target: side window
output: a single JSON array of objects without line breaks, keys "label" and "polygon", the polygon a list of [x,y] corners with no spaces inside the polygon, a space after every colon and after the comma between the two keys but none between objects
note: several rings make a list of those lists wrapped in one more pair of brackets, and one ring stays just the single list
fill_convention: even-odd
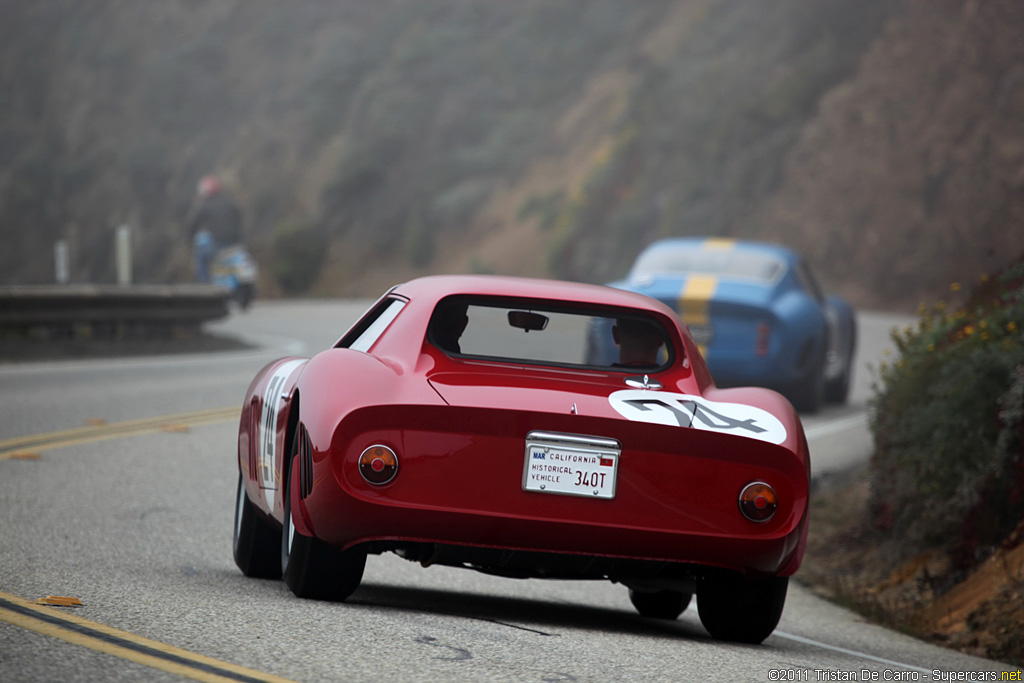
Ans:
[{"label": "side window", "polygon": [[820,302],[824,300],[824,296],[823,291],[805,262],[801,261],[798,265],[796,271],[799,280],[804,289],[815,299]]},{"label": "side window", "polygon": [[406,304],[404,300],[393,298],[382,301],[336,344],[336,348],[347,348],[363,352],[367,352],[402,310]]}]

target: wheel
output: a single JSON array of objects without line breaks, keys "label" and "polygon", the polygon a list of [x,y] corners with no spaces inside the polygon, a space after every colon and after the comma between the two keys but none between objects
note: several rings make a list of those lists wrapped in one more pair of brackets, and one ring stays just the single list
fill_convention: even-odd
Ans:
[{"label": "wheel", "polygon": [[[323,600],[343,601],[353,593],[361,581],[366,559],[366,552],[359,546],[342,551],[314,537],[307,536],[297,531],[294,524],[291,500],[292,486],[288,483],[285,493],[285,528],[281,535],[280,554],[280,569],[286,583],[295,595],[299,597]],[[294,477],[298,475],[294,468],[290,468]]]},{"label": "wheel", "polygon": [[824,389],[824,397],[825,401],[835,404],[846,404],[850,390],[852,369],[852,359],[847,361],[842,373],[839,377],[826,383]]},{"label": "wheel", "polygon": [[641,616],[649,618],[672,620],[677,619],[687,607],[691,600],[692,594],[669,590],[661,590],[653,592],[643,592],[629,589],[629,597],[631,602]]},{"label": "wheel", "polygon": [[239,308],[243,311],[247,310],[253,299],[255,294],[255,287],[251,284],[239,284],[236,293],[237,301]]},{"label": "wheel", "polygon": [[813,414],[817,413],[823,405],[825,397],[824,357],[813,363],[808,373],[793,389],[791,393],[791,401],[798,412]]},{"label": "wheel", "polygon": [[754,644],[759,644],[770,635],[777,625],[783,611],[788,585],[788,577],[771,577],[749,580],[738,574],[718,574],[700,578],[697,584],[697,602],[700,621],[714,639]]},{"label": "wheel", "polygon": [[846,354],[845,362],[841,376],[827,383],[825,387],[825,401],[836,404],[845,404],[848,399],[851,386],[856,341],[855,322],[850,322],[851,331],[846,340],[845,350]]},{"label": "wheel", "polygon": [[233,554],[236,563],[244,575],[257,578],[281,579],[281,567],[279,554],[281,530],[260,515],[256,508],[248,498],[243,478],[240,471],[238,480],[233,539]]}]

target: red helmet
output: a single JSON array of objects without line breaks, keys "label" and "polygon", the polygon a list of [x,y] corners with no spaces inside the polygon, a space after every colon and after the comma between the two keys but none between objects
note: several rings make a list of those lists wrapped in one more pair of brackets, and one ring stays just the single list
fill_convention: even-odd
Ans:
[{"label": "red helmet", "polygon": [[206,175],[198,182],[197,193],[199,197],[204,198],[219,193],[222,187],[220,180],[214,175]]}]

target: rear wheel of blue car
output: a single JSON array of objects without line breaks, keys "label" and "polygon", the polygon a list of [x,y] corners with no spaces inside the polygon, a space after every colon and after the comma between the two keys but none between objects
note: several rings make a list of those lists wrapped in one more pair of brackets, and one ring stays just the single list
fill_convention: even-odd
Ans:
[{"label": "rear wheel of blue car", "polygon": [[365,566],[366,554],[362,548],[356,547],[342,551],[316,538],[302,534],[295,528],[291,498],[291,486],[286,484],[284,518],[285,524],[280,546],[280,566],[285,582],[296,596],[305,598],[340,601],[344,600],[355,591],[361,580]]},{"label": "rear wheel of blue car", "polygon": [[812,364],[804,378],[793,387],[790,393],[790,400],[797,411],[804,413],[817,413],[821,408],[825,399],[824,359],[822,358]]},{"label": "rear wheel of blue car", "polygon": [[839,404],[845,404],[849,396],[853,371],[853,360],[856,342],[855,336],[851,336],[846,343],[847,354],[844,361],[842,361],[842,370],[838,377],[835,377],[826,382],[825,391],[825,400],[830,403]]},{"label": "rear wheel of blue car", "polygon": [[255,506],[248,498],[243,477],[240,471],[238,481],[233,539],[233,555],[236,563],[245,576],[251,577],[277,579],[281,577],[280,555],[281,531],[271,522],[260,515]]},{"label": "rear wheel of blue car", "polygon": [[848,362],[841,375],[837,378],[826,383],[825,390],[825,400],[830,403],[839,404],[844,404],[847,402],[850,390],[852,369],[851,364]]},{"label": "rear wheel of blue car", "polygon": [[700,620],[712,637],[721,640],[755,644],[759,644],[773,632],[779,621],[784,607],[788,584],[788,577],[772,577],[748,579],[739,574],[714,574],[697,580],[697,603]]},{"label": "rear wheel of blue car", "polygon": [[631,602],[641,616],[649,618],[671,620],[677,619],[691,602],[692,594],[669,590],[662,590],[647,592],[629,589],[629,597]]}]

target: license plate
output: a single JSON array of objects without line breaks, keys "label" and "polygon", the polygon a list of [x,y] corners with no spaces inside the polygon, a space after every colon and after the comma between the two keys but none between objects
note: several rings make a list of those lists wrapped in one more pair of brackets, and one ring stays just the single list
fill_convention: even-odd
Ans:
[{"label": "license plate", "polygon": [[524,490],[533,492],[581,496],[593,498],[612,499],[615,495],[617,472],[621,449],[617,440],[598,437],[548,432],[531,432],[527,437],[522,486]]}]

